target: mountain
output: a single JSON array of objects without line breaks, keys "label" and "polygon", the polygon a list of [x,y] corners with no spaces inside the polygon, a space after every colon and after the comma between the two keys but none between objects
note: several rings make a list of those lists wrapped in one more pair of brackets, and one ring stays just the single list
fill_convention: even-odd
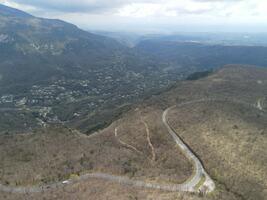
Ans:
[{"label": "mountain", "polygon": [[[18,81],[22,81],[31,82],[45,80],[49,79],[52,75],[56,76],[69,75],[78,76],[76,71],[81,65],[82,68],[97,67],[109,64],[116,55],[120,55],[126,49],[114,40],[104,37],[92,34],[82,30],[71,24],[59,20],[55,20],[38,18],[17,10],[3,6],[0,6],[0,23],[1,31],[0,36],[1,68],[2,82],[14,83]],[[68,70],[67,74],[64,70]]]},{"label": "mountain", "polygon": [[1,4],[0,3],[1,16],[6,17],[12,17],[16,16],[22,18],[30,18],[33,17],[29,14],[24,12],[17,9],[8,7]]},{"label": "mountain", "polygon": [[[59,20],[38,18],[21,11],[1,5],[0,10],[0,110],[6,114],[0,116],[0,133],[11,132],[27,132],[55,123],[64,124],[88,134],[107,126],[115,120],[133,104],[152,95],[163,91],[179,80],[185,79],[191,74],[197,72],[205,72],[205,74],[226,64],[247,64],[263,66],[267,66],[266,56],[267,51],[265,47],[251,47],[210,45],[160,40],[154,37],[140,41],[135,34],[131,36],[136,46],[131,48],[124,44],[126,35],[114,35],[107,33],[103,36],[86,32],[71,24]],[[119,42],[109,37],[117,38]],[[200,75],[193,74],[193,78]]]},{"label": "mountain", "polygon": [[214,45],[202,43],[194,42],[182,42],[169,40],[149,39],[141,41],[136,47],[137,51],[144,52],[144,54],[148,54],[155,58],[159,62],[167,62],[177,66],[178,65],[189,68],[202,69],[205,67],[206,69],[217,68],[227,64],[243,64],[261,66],[266,67],[267,65],[266,52],[267,54],[267,47],[257,46],[240,46]]},{"label": "mountain", "polygon": [[137,44],[142,40],[144,36],[140,34],[127,32],[116,32],[98,31],[94,31],[94,33],[105,36],[111,38],[112,38],[124,45],[129,47],[133,47]]},{"label": "mountain", "polygon": [[[109,37],[117,38],[120,42],[108,37],[86,32],[71,24],[58,20],[38,18],[18,10],[0,5],[0,199],[14,200],[19,199],[112,199],[116,200],[141,199],[200,200],[204,198],[208,200],[265,200],[267,195],[267,164],[266,150],[267,140],[266,126],[267,92],[267,70],[266,47],[211,45],[201,43],[151,38],[140,41],[134,36],[129,41],[125,39],[125,35]],[[129,42],[135,42],[132,48],[122,45]],[[258,65],[263,67],[248,66],[240,64]]]},{"label": "mountain", "polygon": [[226,33],[214,32],[191,32],[193,33],[188,32],[188,33],[165,34],[158,34],[146,35],[142,37],[141,36],[139,41],[144,40],[155,40],[159,41],[186,42],[195,42],[205,44],[214,45],[235,46],[265,46],[266,48],[267,44],[266,41],[267,37],[266,33],[252,33],[236,32],[238,33],[230,32]]},{"label": "mountain", "polygon": [[[77,121],[77,126],[82,127],[86,131],[94,127],[98,127],[108,123],[116,112],[107,112],[111,109],[121,108],[144,96],[168,86],[171,80],[164,77],[168,76],[161,64],[157,65],[149,56],[143,55],[125,46],[113,39],[84,31],[73,25],[59,20],[38,18],[18,10],[1,5],[0,10],[0,105],[7,112],[6,108],[31,110],[32,113],[23,113],[24,118],[20,120],[20,116],[13,116],[17,113],[9,113],[11,118],[16,118],[19,123],[15,125],[7,117],[0,119],[0,123],[5,125],[4,130],[10,131],[14,129],[24,130],[24,128],[31,129],[37,125],[36,116],[45,121],[62,122]],[[50,109],[50,117],[43,119],[42,114],[42,109]],[[86,121],[88,114],[93,121]],[[171,77],[172,81],[177,79],[176,75]],[[103,117],[103,112],[110,117]],[[95,119],[100,119],[96,124]],[[94,116],[100,113],[99,117]]]}]

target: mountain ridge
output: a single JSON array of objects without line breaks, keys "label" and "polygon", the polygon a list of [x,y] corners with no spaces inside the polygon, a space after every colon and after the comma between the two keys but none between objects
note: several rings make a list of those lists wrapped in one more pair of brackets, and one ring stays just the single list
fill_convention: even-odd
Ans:
[{"label": "mountain ridge", "polygon": [[0,8],[1,12],[0,15],[8,16],[12,15],[10,16],[14,17],[14,15],[22,17],[31,17],[33,16],[25,12],[18,9],[13,8],[6,6],[2,4],[0,4]]}]

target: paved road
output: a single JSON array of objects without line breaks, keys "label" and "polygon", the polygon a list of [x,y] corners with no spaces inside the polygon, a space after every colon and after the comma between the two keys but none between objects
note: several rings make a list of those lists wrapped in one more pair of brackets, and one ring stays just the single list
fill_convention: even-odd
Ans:
[{"label": "paved road", "polygon": [[262,99],[258,99],[256,106],[258,109],[262,111],[263,109],[262,105],[261,104]]},{"label": "paved road", "polygon": [[[198,192],[198,190],[203,190],[205,185],[205,190],[206,192],[210,192],[214,190],[215,188],[215,184],[206,172],[203,166],[200,161],[190,149],[182,140],[178,135],[169,125],[167,119],[167,115],[169,111],[175,107],[176,106],[174,106],[167,109],[163,112],[162,119],[163,122],[166,127],[176,143],[181,149],[183,151],[190,161],[192,161],[194,165],[195,173],[192,178],[183,184],[182,185],[183,189],[192,192]],[[197,187],[200,182],[203,178],[205,178],[204,182],[198,189]]]},{"label": "paved road", "polygon": [[[183,141],[175,131],[169,126],[167,118],[167,115],[170,110],[176,107],[183,107],[183,106],[197,103],[206,102],[230,102],[244,105],[245,106],[260,110],[258,111],[263,111],[259,101],[257,105],[249,104],[249,103],[238,100],[232,99],[227,99],[205,98],[207,99],[202,99],[190,101],[185,102],[175,106],[173,106],[169,108],[164,111],[162,116],[162,120],[164,124],[175,141],[176,143],[186,155],[190,161],[191,160],[194,163],[195,173],[193,177],[185,183],[181,185],[185,190],[193,192],[198,192],[195,190],[200,190],[204,191],[209,192],[213,191],[215,188],[215,184],[208,174],[205,170],[202,164],[198,158]],[[203,184],[198,188],[196,188],[200,182],[203,177],[205,177],[205,180]]]},{"label": "paved road", "polygon": [[[162,116],[162,120],[168,131],[171,135],[177,144],[185,153],[190,160],[194,163],[195,171],[194,175],[189,180],[182,184],[165,184],[149,183],[142,181],[134,180],[123,176],[119,176],[103,173],[90,173],[82,175],[74,179],[71,179],[42,186],[16,187],[18,186],[7,186],[0,183],[0,191],[12,193],[35,193],[42,192],[47,190],[61,188],[67,185],[83,181],[92,178],[96,178],[122,184],[123,185],[127,185],[144,188],[151,189],[157,189],[167,191],[180,192],[178,191],[193,192],[198,192],[199,189],[206,189],[206,192],[212,192],[215,188],[215,184],[205,170],[201,162],[197,157],[190,149],[181,139],[175,131],[170,127],[166,118],[168,113],[172,108],[176,107],[180,107],[191,104],[203,102],[232,102],[241,104],[261,110],[260,108],[254,105],[244,102],[236,100],[224,99],[201,99],[199,100],[189,101],[169,108],[164,111]],[[194,187],[199,184],[203,176],[205,178],[204,183],[198,188]]]},{"label": "paved road", "polygon": [[19,193],[23,194],[32,193],[38,193],[53,189],[57,189],[62,188],[67,185],[76,183],[93,178],[100,179],[124,185],[149,189],[156,189],[165,191],[178,192],[184,191],[185,192],[189,192],[188,188],[183,186],[183,184],[164,184],[150,183],[142,181],[134,180],[124,176],[110,175],[112,174],[102,173],[87,173],[89,174],[82,175],[74,179],[71,179],[47,185],[39,186],[20,187],[16,186],[8,186],[0,184],[0,191],[11,193]]}]

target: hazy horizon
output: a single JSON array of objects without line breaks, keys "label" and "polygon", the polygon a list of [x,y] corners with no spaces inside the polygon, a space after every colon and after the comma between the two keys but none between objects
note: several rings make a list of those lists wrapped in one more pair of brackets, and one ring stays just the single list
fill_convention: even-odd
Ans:
[{"label": "hazy horizon", "polygon": [[38,17],[53,18],[60,19],[74,24],[86,30],[92,30],[113,31],[143,33],[162,33],[185,32],[267,32],[267,2],[263,0],[188,0],[181,1],[169,0],[123,0],[113,0],[109,1],[101,0],[79,0],[75,1],[67,0],[59,0],[55,1],[49,0],[0,0],[0,3],[28,12]]}]

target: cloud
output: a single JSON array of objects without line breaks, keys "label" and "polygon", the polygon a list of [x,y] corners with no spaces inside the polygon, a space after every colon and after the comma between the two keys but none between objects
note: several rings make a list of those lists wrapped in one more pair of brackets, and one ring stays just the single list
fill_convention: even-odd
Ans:
[{"label": "cloud", "polygon": [[198,3],[197,4],[192,2],[193,1],[184,0],[182,4],[178,4],[177,2],[173,1],[172,3],[170,0],[168,4],[154,3],[136,3],[127,5],[121,8],[118,13],[120,16],[129,17],[161,17],[174,17],[182,15],[197,15],[205,13],[210,12],[214,9],[212,7],[210,4]]},{"label": "cloud", "polygon": [[110,9],[117,6],[118,4],[122,4],[120,0],[116,0],[112,1],[112,5],[111,3],[107,3],[107,1],[102,0],[98,1],[90,0],[13,0],[13,2],[22,5],[30,5],[35,7],[38,9],[42,9],[59,11],[64,12],[83,12],[98,11],[103,10]]},{"label": "cloud", "polygon": [[267,20],[267,4],[266,0],[0,0],[0,3],[20,9],[29,12],[34,15],[41,17],[52,18],[58,18],[75,24],[83,28],[92,28],[99,29],[104,28],[108,29],[117,27],[127,29],[127,28],[151,27],[152,30],[155,27],[165,29],[182,25],[202,26],[203,25],[212,24],[218,26],[226,26],[236,24],[266,24]]},{"label": "cloud", "polygon": [[[19,6],[23,5],[36,7],[34,8],[38,9],[42,9],[58,11],[63,12],[103,12],[112,10],[133,3],[142,3],[153,2],[153,0],[8,0],[5,2],[14,3],[12,4],[16,3],[18,7]],[[157,0],[160,1],[162,0]]]},{"label": "cloud", "polygon": [[155,5],[164,5],[173,4],[174,1],[178,5],[182,5],[189,1],[196,4],[215,3],[236,2],[245,1],[243,0],[174,0],[136,0],[7,0],[3,2],[16,4],[18,6],[27,6],[34,7],[37,9],[42,9],[58,11],[63,12],[102,12],[113,11],[122,7],[126,6],[139,4],[140,5],[145,5],[149,3],[150,5],[154,4]]}]

